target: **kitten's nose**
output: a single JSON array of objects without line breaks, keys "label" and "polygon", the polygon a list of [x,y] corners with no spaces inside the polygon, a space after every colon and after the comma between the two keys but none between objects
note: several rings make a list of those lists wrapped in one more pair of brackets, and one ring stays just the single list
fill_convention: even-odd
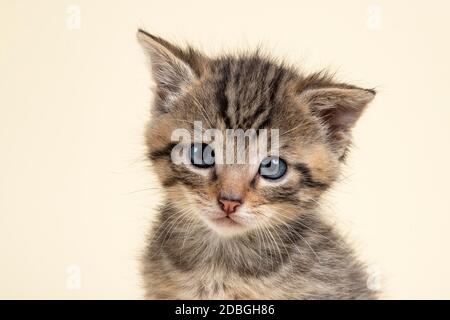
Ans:
[{"label": "kitten's nose", "polygon": [[234,198],[232,199],[224,197],[219,197],[218,201],[223,211],[228,214],[234,213],[238,207],[242,204],[242,200],[240,199]]}]

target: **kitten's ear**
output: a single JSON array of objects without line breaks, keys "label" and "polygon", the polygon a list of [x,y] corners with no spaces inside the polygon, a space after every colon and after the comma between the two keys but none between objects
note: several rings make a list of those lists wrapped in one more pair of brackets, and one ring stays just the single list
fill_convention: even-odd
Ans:
[{"label": "kitten's ear", "polygon": [[333,87],[306,89],[300,94],[300,98],[309,105],[312,111],[321,118],[323,122],[327,127],[331,143],[341,158],[344,158],[346,152],[351,142],[351,136],[350,131],[368,105],[374,98],[376,93],[374,90],[357,88],[357,87],[348,86],[338,87]]},{"label": "kitten's ear", "polygon": [[200,54],[191,48],[183,50],[170,43],[165,40],[150,34],[140,29],[137,31],[137,37],[150,61],[152,74],[156,84],[156,92],[159,98],[164,101],[168,100],[174,95],[178,93],[186,86],[190,84],[201,76],[205,66],[205,58]]}]

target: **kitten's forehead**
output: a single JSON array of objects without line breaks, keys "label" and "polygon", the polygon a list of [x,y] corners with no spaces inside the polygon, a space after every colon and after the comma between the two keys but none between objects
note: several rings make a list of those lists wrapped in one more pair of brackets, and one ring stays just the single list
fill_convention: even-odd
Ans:
[{"label": "kitten's forehead", "polygon": [[295,71],[257,55],[240,57],[225,57],[211,61],[206,75],[178,100],[168,116],[176,129],[182,127],[194,133],[194,123],[201,123],[203,132],[208,129],[217,129],[226,137],[226,129],[243,129],[246,133],[250,129],[256,130],[257,135],[260,136],[260,129],[266,129],[270,141],[272,134],[272,130],[277,130],[280,147],[288,147],[302,144],[312,140],[316,140],[317,130],[317,124],[310,115],[298,102],[298,93],[295,91],[301,78]]},{"label": "kitten's forehead", "polygon": [[263,59],[258,56],[236,58],[231,56],[215,60],[211,63],[211,74],[207,81],[212,91],[216,110],[227,128],[253,129],[268,128],[275,126],[280,113],[286,113],[285,102],[286,92],[296,79],[296,75],[290,70],[268,60]]}]

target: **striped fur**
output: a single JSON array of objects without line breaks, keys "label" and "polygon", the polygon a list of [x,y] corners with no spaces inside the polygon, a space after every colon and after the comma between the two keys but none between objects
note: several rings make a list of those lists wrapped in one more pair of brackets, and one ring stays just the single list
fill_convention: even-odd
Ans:
[{"label": "striped fur", "polygon": [[[376,298],[376,293],[367,288],[367,275],[352,250],[330,225],[322,219],[318,205],[322,196],[335,182],[351,141],[351,129],[367,105],[374,98],[374,91],[336,82],[325,73],[305,75],[291,67],[259,54],[232,55],[210,58],[191,48],[181,49],[160,38],[140,30],[138,37],[150,59],[155,86],[155,98],[152,109],[153,115],[146,134],[149,157],[165,190],[165,199],[150,233],[142,270],[147,298],[172,299],[368,299]],[[258,167],[250,164],[217,164],[211,169],[197,169],[189,165],[175,165],[169,156],[174,145],[170,135],[175,128],[184,128],[193,133],[193,121],[201,121],[205,129],[214,128],[224,132],[228,129],[280,129],[280,156],[288,165],[287,174],[278,181],[269,182],[258,175]],[[238,226],[217,226],[210,220],[220,209],[217,199],[220,192],[240,195],[244,201],[241,209],[245,222]]]}]

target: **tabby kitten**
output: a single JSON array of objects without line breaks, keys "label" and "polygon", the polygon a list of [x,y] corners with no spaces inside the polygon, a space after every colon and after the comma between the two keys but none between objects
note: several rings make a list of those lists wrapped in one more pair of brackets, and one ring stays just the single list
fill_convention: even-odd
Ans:
[{"label": "tabby kitten", "polygon": [[[228,54],[217,58],[208,57],[192,48],[183,49],[139,29],[138,38],[149,58],[155,86],[151,121],[146,134],[149,156],[165,192],[165,199],[152,228],[145,253],[142,272],[147,298],[154,299],[376,299],[376,293],[368,289],[365,268],[356,258],[352,250],[323,218],[318,210],[321,197],[336,180],[350,144],[350,131],[368,104],[375,97],[375,91],[337,82],[325,73],[305,75],[258,53],[237,56]],[[202,122],[204,130],[214,128],[223,132],[227,129],[279,129],[278,155],[262,154],[257,163],[231,164],[214,162],[214,152],[210,153],[210,160],[202,159],[205,142],[197,141],[192,144],[189,155],[192,162],[174,164],[171,155],[175,143],[171,137],[174,130],[181,128],[193,133],[195,121]],[[268,172],[263,170],[269,163],[275,169]],[[200,162],[192,160],[200,156]]]}]

